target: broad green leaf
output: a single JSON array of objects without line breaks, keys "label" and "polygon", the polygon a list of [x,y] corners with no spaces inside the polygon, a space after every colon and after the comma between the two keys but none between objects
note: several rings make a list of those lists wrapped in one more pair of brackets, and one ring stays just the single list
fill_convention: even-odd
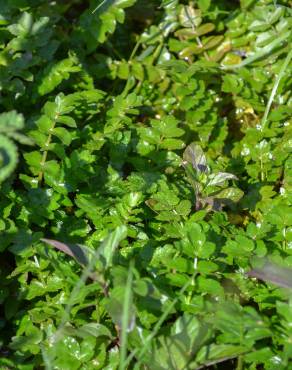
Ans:
[{"label": "broad green leaf", "polygon": [[70,132],[66,129],[62,127],[55,127],[53,130],[53,135],[57,136],[62,142],[63,144],[67,146],[70,145],[72,138]]},{"label": "broad green leaf", "polygon": [[216,193],[216,197],[220,202],[221,198],[223,202],[226,200],[230,200],[233,202],[237,202],[241,199],[244,194],[240,189],[234,187],[230,187],[228,188],[223,190],[218,193]]},{"label": "broad green leaf", "polygon": [[201,349],[196,357],[196,363],[208,366],[210,364],[219,363],[236,357],[249,351],[247,347],[228,344],[212,344],[208,346],[205,346]]},{"label": "broad green leaf", "polygon": [[75,121],[72,117],[63,115],[64,116],[59,116],[57,120],[58,124],[59,123],[65,124],[64,125],[72,128],[76,128],[77,126]]}]

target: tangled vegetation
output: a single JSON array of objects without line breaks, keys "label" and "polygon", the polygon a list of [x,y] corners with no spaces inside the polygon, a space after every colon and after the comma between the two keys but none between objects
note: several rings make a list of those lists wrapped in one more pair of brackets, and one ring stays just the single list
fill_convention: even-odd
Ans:
[{"label": "tangled vegetation", "polygon": [[36,0],[0,0],[0,303],[0,368],[25,370],[42,369],[76,370],[107,369],[181,370],[186,369],[291,369],[292,355],[292,198],[291,63],[292,19],[291,0],[78,0],[58,1]]}]

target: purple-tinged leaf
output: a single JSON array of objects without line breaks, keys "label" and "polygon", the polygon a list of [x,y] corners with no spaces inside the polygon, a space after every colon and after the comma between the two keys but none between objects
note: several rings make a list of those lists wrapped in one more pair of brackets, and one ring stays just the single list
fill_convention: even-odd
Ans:
[{"label": "purple-tinged leaf", "polygon": [[206,158],[204,153],[202,149],[198,144],[193,143],[188,146],[184,152],[183,156],[183,160],[186,162],[191,164],[193,168],[199,172],[201,172],[208,173],[209,171],[209,167],[208,169]]},{"label": "purple-tinged leaf", "polygon": [[89,259],[89,252],[83,247],[79,245],[75,244],[66,244],[62,242],[50,239],[43,238],[42,241],[52,246],[70,256],[76,259],[77,262],[85,267],[88,263]]},{"label": "purple-tinged leaf", "polygon": [[250,277],[254,277],[261,280],[272,283],[281,287],[289,288],[292,289],[292,269],[276,265],[276,264],[270,262],[266,262],[263,267],[253,269],[246,274]]}]

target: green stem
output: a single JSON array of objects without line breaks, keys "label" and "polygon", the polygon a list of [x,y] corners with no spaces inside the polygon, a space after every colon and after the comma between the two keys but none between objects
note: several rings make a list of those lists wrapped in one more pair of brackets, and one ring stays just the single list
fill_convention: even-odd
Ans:
[{"label": "green stem", "polygon": [[276,79],[267,104],[266,107],[263,118],[262,117],[261,130],[263,131],[266,124],[269,113],[275,96],[280,82],[284,75],[285,71],[289,64],[291,60],[292,56],[292,48],[289,53],[288,53],[286,57],[279,73]]},{"label": "green stem", "polygon": [[242,370],[243,368],[243,359],[242,355],[239,355],[237,361],[237,365],[236,370]]},{"label": "green stem", "polygon": [[140,37],[139,39],[136,43],[134,47],[130,56],[129,61],[131,61],[134,57],[140,45]]},{"label": "green stem", "polygon": [[260,161],[261,175],[261,181],[263,182],[265,178],[265,176],[263,166],[262,156],[260,157]]},{"label": "green stem", "polygon": [[[191,26],[194,33],[195,31],[195,26],[191,16],[189,13],[187,6],[184,7],[184,8],[188,19],[191,24]],[[203,49],[203,45],[201,41],[199,36],[197,36],[196,39],[196,41],[199,47]],[[208,62],[210,59],[208,54],[205,50],[203,54],[205,58]]]},{"label": "green stem", "polygon": [[291,33],[287,32],[269,44],[265,46],[258,51],[256,52],[252,55],[248,57],[240,63],[235,65],[226,66],[220,67],[224,70],[232,70],[243,67],[252,63],[270,54],[284,42],[287,40]]},{"label": "green stem", "polygon": [[101,8],[104,4],[104,2],[105,4],[107,0],[103,0],[92,12],[93,15],[99,8]]},{"label": "green stem", "polygon": [[[48,149],[44,150],[40,164],[41,169],[38,175],[38,180],[39,186],[41,183],[43,178],[44,170],[43,170],[47,157],[48,153]],[[48,148],[50,144],[52,137],[52,131],[54,130],[59,114],[56,114],[55,117],[54,121],[52,121],[52,127],[50,128],[50,132],[48,136],[47,140],[45,143],[44,148]]]},{"label": "green stem", "polygon": [[[139,354],[137,361],[136,366],[140,365],[142,358],[142,357],[147,350],[149,345],[151,341],[157,334],[160,328],[167,317],[177,302],[179,298],[175,298],[171,304],[165,310],[156,324],[153,329],[152,333],[147,336],[144,342],[144,345]],[[182,297],[181,296],[184,292],[191,284],[196,274],[196,272],[185,284],[181,289],[179,292],[178,297]],[[126,361],[125,366],[129,366],[128,365],[131,361],[138,353],[139,349],[134,349],[128,357]]]}]

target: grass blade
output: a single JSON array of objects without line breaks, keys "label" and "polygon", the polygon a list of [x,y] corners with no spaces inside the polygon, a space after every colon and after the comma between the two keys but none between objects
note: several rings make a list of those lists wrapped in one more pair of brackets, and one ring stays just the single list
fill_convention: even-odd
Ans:
[{"label": "grass blade", "polygon": [[132,300],[132,292],[133,270],[133,259],[130,263],[128,276],[126,286],[124,299],[123,310],[122,321],[121,336],[120,359],[119,370],[123,370],[126,369],[127,344],[128,331],[129,321],[130,308]]},{"label": "grass blade", "polygon": [[263,118],[262,117],[261,130],[263,130],[266,124],[269,113],[275,96],[280,82],[284,75],[285,71],[289,64],[291,60],[292,56],[292,48],[289,53],[288,53],[279,73],[276,79],[267,104],[266,107]]}]

